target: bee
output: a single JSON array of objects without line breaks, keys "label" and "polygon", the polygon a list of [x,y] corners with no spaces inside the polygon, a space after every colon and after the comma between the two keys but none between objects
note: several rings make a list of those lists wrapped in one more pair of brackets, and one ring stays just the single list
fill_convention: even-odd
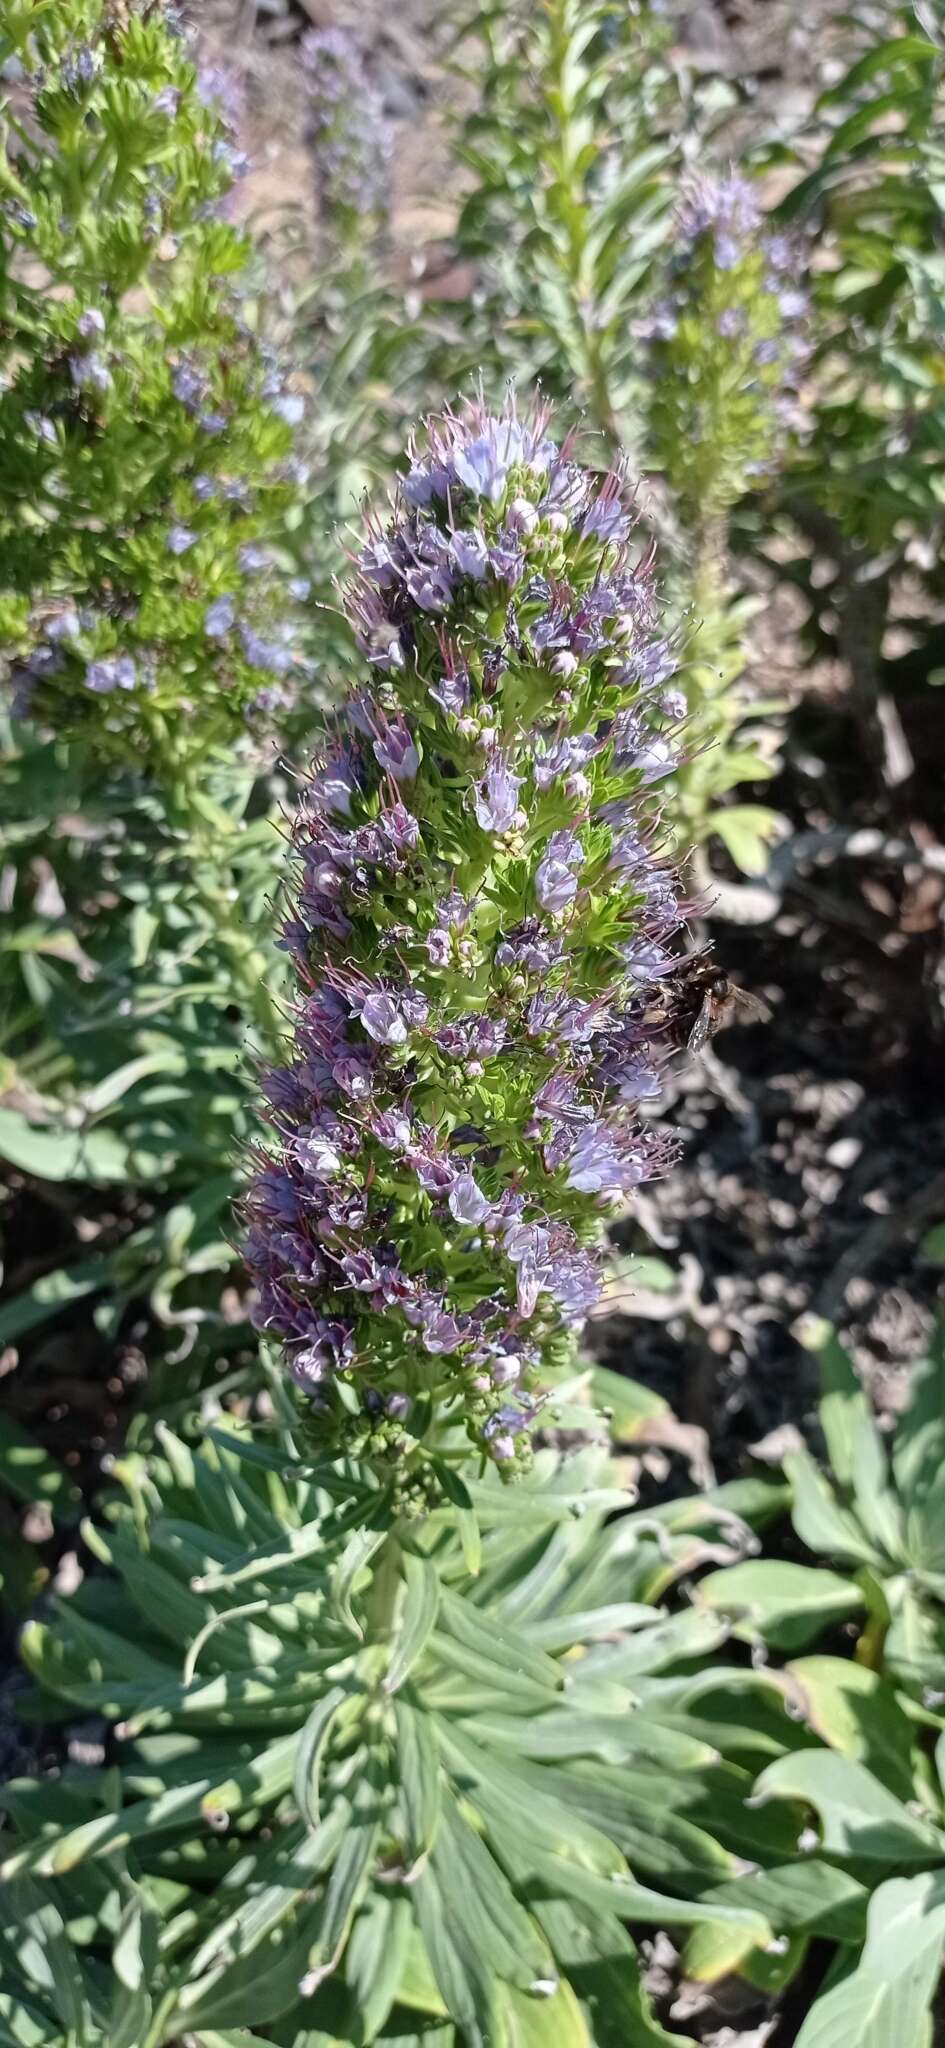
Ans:
[{"label": "bee", "polygon": [[733,983],[726,972],[716,966],[703,954],[694,954],[683,960],[664,986],[664,999],[652,1021],[668,1024],[677,1050],[700,1051],[720,1031],[737,1022],[766,1022],[773,1015],[768,1004]]},{"label": "bee", "polygon": [[684,962],[679,975],[673,978],[678,1007],[677,1013],[680,1042],[691,1052],[698,1052],[721,1030],[737,1022],[765,1022],[771,1019],[771,1009],[765,1001],[734,984],[725,971],[696,956],[691,964]]}]

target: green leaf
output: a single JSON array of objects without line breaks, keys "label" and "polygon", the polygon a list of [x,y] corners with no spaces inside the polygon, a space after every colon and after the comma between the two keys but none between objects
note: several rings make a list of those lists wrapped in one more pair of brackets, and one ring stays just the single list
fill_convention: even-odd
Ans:
[{"label": "green leaf", "polygon": [[915,1570],[918,1582],[945,1603],[945,1464],[934,1483],[925,1491],[917,1490],[914,1504],[910,1506],[906,1518],[907,1554]]},{"label": "green leaf", "polygon": [[[845,1943],[858,1943],[863,1936],[869,1894],[864,1886],[848,1874],[814,1857],[753,1872],[749,1882],[749,1896],[756,1911],[767,1919],[773,1929],[821,1936]],[[741,1877],[703,1893],[699,1903],[709,1920],[718,1907],[727,1906],[735,1913],[744,1907],[746,1879]]]},{"label": "green leaf", "polygon": [[940,1607],[923,1598],[919,1589],[900,1582],[899,1597],[884,1643],[884,1661],[886,1669],[901,1682],[913,1689],[930,1688],[937,1692],[942,1689],[942,1676],[945,1671],[945,1615]]},{"label": "green leaf", "polygon": [[478,1744],[457,1725],[440,1723],[437,1736],[455,1782],[482,1817],[495,1851],[516,1881],[527,1882],[535,1867],[535,1856],[561,1855],[609,1880],[626,1875],[625,1857],[603,1829],[591,1824],[565,1803],[545,1781],[546,1773],[514,1767]]},{"label": "green leaf", "polygon": [[454,1801],[444,1802],[441,1826],[431,1857],[446,1920],[456,1944],[464,1953],[467,1943],[494,1974],[526,1991],[539,1983],[555,1983],[557,1973],[543,1934],[518,1899],[482,1838],[462,1817]]},{"label": "green leaf", "polygon": [[427,1855],[436,1838],[441,1808],[441,1772],[439,1755],[429,1716],[399,1692],[395,1701],[397,1744],[397,1763],[407,1840],[404,1846],[412,1864],[416,1865]]},{"label": "green leaf", "polygon": [[798,1536],[808,1549],[849,1562],[856,1566],[865,1564],[882,1567],[883,1555],[866,1538],[860,1524],[850,1511],[840,1506],[831,1488],[806,1450],[800,1449],[785,1457],[784,1468],[793,1490],[792,1520]]},{"label": "green leaf", "polygon": [[332,1605],[338,1617],[355,1636],[363,1640],[364,1630],[354,1612],[352,1602],[360,1579],[371,1559],[385,1541],[386,1530],[361,1525],[351,1535],[337,1564],[333,1567],[330,1580]]},{"label": "green leaf", "polygon": [[778,814],[763,806],[735,805],[710,812],[705,821],[706,831],[715,833],[721,838],[737,867],[747,875],[762,875],[767,867],[769,845],[777,835],[782,823]]},{"label": "green leaf", "polygon": [[171,1155],[156,1155],[126,1144],[108,1127],[77,1130],[34,1126],[18,1111],[0,1108],[0,1156],[32,1177],[57,1182],[79,1181],[105,1185],[129,1181],[134,1184],[160,1176],[171,1162]]},{"label": "green leaf", "polygon": [[734,1972],[758,1949],[757,1937],[753,1938],[750,1930],[736,1925],[705,1924],[696,1928],[685,1943],[682,1958],[682,1969],[686,1979],[712,1984]]},{"label": "green leaf", "polygon": [[908,1507],[912,1507],[935,1487],[945,1466],[945,1325],[944,1321],[938,1327],[931,1342],[928,1357],[915,1368],[911,1376],[907,1404],[898,1422],[893,1443],[892,1460],[897,1486]]},{"label": "green leaf", "polygon": [[731,1615],[735,1624],[733,1632],[746,1641],[761,1639],[776,1649],[791,1651],[804,1646],[811,1639],[863,1607],[863,1594],[857,1586],[833,1572],[785,1561],[750,1560],[711,1573],[696,1586],[694,1597],[698,1603]]},{"label": "green leaf", "polygon": [[[608,1879],[579,1867],[563,1856],[537,1857],[533,1872],[547,1896],[567,1898],[591,1913],[611,1912],[627,1920],[660,1926],[691,1928],[710,1923],[733,1933],[747,1945],[764,1944],[772,1939],[772,1928],[763,1913],[746,1901],[744,1880],[728,1887],[728,1897],[718,1904],[683,1900],[657,1892],[627,1876],[616,1875]],[[714,1890],[708,1897],[714,1901]]]},{"label": "green leaf", "polygon": [[867,2048],[932,2048],[931,2009],[945,1945],[945,1872],[928,1872],[909,1878],[894,1878],[879,1886],[869,1905],[866,1943],[857,1967],[817,2000],[801,2026],[795,2048],[837,2048],[848,2043]]},{"label": "green leaf", "polygon": [[[225,1554],[229,1560],[225,1569],[210,1569],[192,1581],[192,1589],[203,1594],[230,1590],[234,1586],[278,1573],[326,1549],[326,1533],[324,1523],[316,1517],[302,1527],[288,1530],[278,1543],[259,1545],[241,1552],[232,1544],[226,1546]],[[376,1539],[374,1546],[382,1539],[380,1532],[360,1529],[355,1533],[362,1537],[369,1534]],[[205,1531],[200,1531],[201,1537],[205,1540]],[[176,1525],[168,1523],[169,1531]]]},{"label": "green leaf", "polygon": [[916,1795],[912,1764],[913,1732],[911,1723],[903,1711],[892,1683],[877,1673],[849,1659],[823,1655],[794,1660],[786,1668],[791,1695],[797,1703],[799,1689],[807,1725],[822,1742],[866,1765],[896,1796],[907,1801]]},{"label": "green leaf", "polygon": [[597,1365],[591,1368],[590,1385],[595,1406],[608,1413],[612,1438],[616,1443],[633,1441],[647,1421],[658,1415],[668,1413],[668,1402],[637,1381]]},{"label": "green leaf", "polygon": [[96,1291],[108,1283],[109,1274],[108,1261],[95,1259],[67,1269],[58,1269],[42,1276],[30,1287],[10,1300],[0,1311],[0,1346],[13,1343],[60,1312],[63,1307]]},{"label": "green leaf", "polygon": [[630,1936],[612,1913],[578,1908],[563,1900],[552,1899],[535,1907],[566,1975],[588,2017],[594,2048],[695,2048],[691,2037],[666,2033],[654,2018],[642,1981],[640,1964]]},{"label": "green leaf", "polygon": [[611,1647],[602,1645],[590,1652],[586,1672],[633,1685],[636,1679],[666,1670],[684,1660],[710,1654],[728,1639],[730,1628],[723,1614],[694,1606],[677,1614],[663,1615],[648,1629],[640,1631]]},{"label": "green leaf", "polygon": [[[812,1324],[805,1341],[817,1354],[821,1383],[820,1415],[832,1471],[843,1490],[855,1489],[858,1479],[885,1486],[885,1460],[868,1399],[845,1350],[829,1324]],[[865,1473],[859,1468],[858,1461],[865,1456],[867,1468]]]},{"label": "green leaf", "polygon": [[913,1815],[859,1762],[827,1750],[803,1750],[776,1760],[762,1772],[755,1785],[755,1798],[759,1803],[771,1797],[802,1801],[817,1810],[821,1823],[824,1852],[864,1862],[917,1864],[945,1857],[945,1836]]},{"label": "green leaf", "polygon": [[76,1967],[75,1953],[59,1910],[50,1898],[28,1878],[21,1877],[11,1886],[8,1901],[12,1927],[16,1932],[16,1957],[18,1974],[30,1993],[35,1992],[51,2005],[68,2033],[80,2041],[91,2028],[82,1974]]},{"label": "green leaf", "polygon": [[553,1653],[566,1651],[576,1645],[614,1637],[622,1632],[653,1626],[658,1620],[660,1609],[638,1602],[617,1602],[603,1607],[550,1614],[546,1617],[521,1622],[522,1631],[529,1644]]},{"label": "green leaf", "polygon": [[375,1759],[358,1783],[354,1799],[354,1808],[343,1833],[320,1904],[317,1929],[310,1941],[307,1970],[300,1987],[308,1996],[338,1965],[354,1918],[370,1882],[381,1829],[382,1806],[381,1802],[382,1774]]},{"label": "green leaf", "polygon": [[82,1495],[63,1467],[13,1419],[0,1416],[0,1485],[19,1499],[29,1503],[43,1501],[49,1503],[56,1515],[73,1521],[82,1507]]},{"label": "green leaf", "polygon": [[468,2048],[493,2048],[497,2038],[495,2005],[496,1981],[469,1945],[462,1941],[462,1929],[455,1926],[447,1912],[436,1874],[431,1866],[426,1866],[411,1889],[422,1937],[436,1983],[448,2012],[463,2029]]},{"label": "green leaf", "polygon": [[289,2010],[298,2002],[299,1986],[307,1967],[312,1941],[318,1934],[322,1919],[322,1900],[308,1900],[292,1918],[281,1921],[249,1954],[233,1959],[221,1973],[212,1972],[212,1981],[189,1987],[180,1995],[177,2013],[171,2015],[168,2024],[175,2022],[174,2031],[251,2026],[271,2021]]},{"label": "green leaf", "polygon": [[889,37],[873,44],[864,55],[855,62],[839,81],[833,84],[822,93],[817,103],[817,112],[832,105],[844,105],[864,86],[876,77],[899,66],[910,66],[916,63],[925,64],[936,59],[939,54],[934,43],[924,38],[912,35]]},{"label": "green leaf", "polygon": [[474,1657],[483,1659],[483,1668],[498,1661],[509,1688],[518,1688],[518,1681],[527,1682],[529,1693],[537,1688],[552,1694],[560,1692],[564,1684],[564,1674],[559,1664],[542,1650],[530,1646],[519,1631],[505,1628],[493,1613],[486,1616],[468,1600],[443,1587],[440,1597],[440,1626],[436,1641],[442,1647],[444,1629],[455,1643],[463,1645]]},{"label": "green leaf", "polygon": [[583,1711],[577,1698],[571,1705],[538,1715],[503,1718],[495,1715],[476,1715],[466,1725],[470,1734],[489,1746],[497,1743],[504,1752],[523,1757],[561,1761],[577,1757],[598,1757],[605,1762],[624,1763],[636,1756],[663,1762],[673,1769],[687,1769],[718,1761],[717,1751],[660,1725],[658,1718],[636,1712],[604,1716]]},{"label": "green leaf", "polygon": [[112,1948],[112,1967],[115,1979],[108,2036],[109,2048],[137,2048],[150,2021],[152,2006],[150,1991],[157,1965],[160,1917],[151,1901],[141,1887],[132,1885],[123,1910]]},{"label": "green leaf", "polygon": [[328,1867],[339,1848],[351,1817],[348,1800],[338,1799],[318,1829],[305,1833],[296,1828],[279,1829],[269,1853],[259,1856],[253,1874],[253,1888],[231,1912],[225,1909],[226,1893],[218,1893],[219,1912],[211,1931],[188,1962],[188,1983],[179,1995],[182,2007],[193,2005],[206,1997],[212,1987],[235,1963],[247,1957],[295,1912],[313,1888],[314,1880]]},{"label": "green leaf", "polygon": [[320,1822],[319,1785],[321,1759],[331,1731],[332,1724],[339,1710],[350,1696],[344,1687],[337,1685],[331,1687],[323,1699],[316,1704],[305,1723],[299,1738],[293,1778],[293,1790],[296,1803],[309,1829],[317,1830]]},{"label": "green leaf", "polygon": [[552,1996],[529,1996],[509,1985],[503,1985],[499,1993],[499,2006],[507,2048],[596,2048],[575,1993],[566,1981],[560,1981]]},{"label": "green leaf", "polygon": [[466,1573],[472,1578],[478,1577],[481,1568],[482,1542],[479,1520],[473,1509],[457,1509],[455,1519],[455,1524],[460,1541]]},{"label": "green leaf", "polygon": [[145,1920],[146,1906],[141,1891],[136,1887],[126,1902],[112,1948],[112,1966],[118,1982],[131,1992],[139,1991],[150,1966],[153,1970],[153,1958],[149,1966],[145,1954]]},{"label": "green leaf", "polygon": [[271,1803],[291,1786],[297,1738],[294,1733],[272,1742],[251,1761],[217,1777],[208,1775],[151,1798],[132,1803],[119,1813],[103,1813],[75,1827],[16,1849],[0,1865],[0,1878],[7,1879],[26,1869],[47,1877],[71,1871],[86,1859],[124,1848],[128,1843],[170,1829],[239,1812],[244,1806]]},{"label": "green leaf", "polygon": [[140,1080],[160,1072],[172,1072],[181,1076],[187,1072],[186,1062],[176,1050],[166,1049],[139,1055],[113,1071],[81,1097],[82,1104],[88,1116],[97,1116],[112,1106]]},{"label": "green leaf", "polygon": [[12,1989],[0,1989],[0,2048],[50,2048],[51,2017],[36,2005]]},{"label": "green leaf", "polygon": [[413,1915],[408,1898],[376,1889],[355,1923],[345,1955],[345,1979],[355,2005],[358,2025],[367,2040],[372,2040],[383,2026],[401,1987],[413,1925]]},{"label": "green leaf", "polygon": [[392,1695],[398,1690],[423,1652],[437,1619],[440,1596],[440,1582],[434,1566],[427,1560],[413,1553],[405,1552],[403,1557],[404,1585],[388,1667],[384,1682],[384,1690]]},{"label": "green leaf", "polygon": [[398,1989],[398,2002],[414,2011],[439,2018],[445,2016],[446,2008],[434,1978],[430,1961],[415,1918],[411,1916],[410,1934]]}]

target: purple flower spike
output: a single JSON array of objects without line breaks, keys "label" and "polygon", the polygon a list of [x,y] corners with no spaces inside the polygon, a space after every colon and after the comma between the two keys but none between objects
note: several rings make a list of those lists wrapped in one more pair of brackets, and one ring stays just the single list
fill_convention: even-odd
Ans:
[{"label": "purple flower spike", "polygon": [[810,262],[801,237],[767,234],[758,187],[734,171],[724,176],[702,175],[686,180],[676,218],[676,237],[664,274],[664,293],[635,331],[651,346],[650,376],[656,389],[668,395],[654,407],[655,455],[670,480],[682,524],[707,530],[769,465],[786,432],[802,430],[807,419],[797,391],[808,347],[799,330],[809,317],[810,298],[802,283]]},{"label": "purple flower spike", "polygon": [[[443,1425],[465,1424],[471,1443],[511,1477],[527,1465],[545,1365],[565,1358],[600,1291],[599,1235],[607,1211],[664,1166],[670,1149],[653,1125],[635,1122],[636,1105],[656,1100],[662,1065],[678,1042],[673,945],[684,919],[672,878],[653,851],[660,829],[658,789],[675,764],[670,654],[659,624],[651,566],[629,560],[631,500],[617,474],[602,486],[548,440],[544,415],[491,414],[480,403],[431,424],[387,521],[369,523],[349,603],[365,666],[334,726],[339,737],[304,785],[292,834],[299,885],[283,939],[298,972],[294,1052],[266,1085],[273,1149],[246,1198],[258,1321],[279,1340],[327,1455],[355,1455],[396,1487]],[[418,1414],[416,1441],[400,1426]]]}]

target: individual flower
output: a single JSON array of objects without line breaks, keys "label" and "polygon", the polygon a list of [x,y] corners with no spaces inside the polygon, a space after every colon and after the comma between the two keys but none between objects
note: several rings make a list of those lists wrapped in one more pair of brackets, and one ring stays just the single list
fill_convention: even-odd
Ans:
[{"label": "individual flower", "polygon": [[[672,1157],[671,1141],[636,1117],[674,1043],[673,949],[684,919],[672,876],[656,853],[667,673],[650,557],[635,546],[630,504],[619,476],[602,486],[556,448],[544,412],[490,414],[480,402],[434,421],[416,447],[386,527],[371,524],[348,603],[365,656],[365,675],[337,716],[339,735],[304,783],[292,833],[298,884],[282,941],[298,968],[292,1055],[265,1086],[273,1150],[259,1162],[246,1202],[258,1325],[283,1344],[295,1382],[314,1396],[309,1425],[323,1445],[393,1466],[402,1487],[425,1459],[428,1436],[458,1425],[508,1474],[525,1464],[546,1377],[565,1365],[600,1287],[600,1245],[607,1214]],[[514,536],[522,571],[497,602],[495,554]],[[438,572],[445,559],[444,611],[434,614],[416,570]],[[384,635],[402,650],[398,665],[376,663]],[[570,655],[565,689],[553,662]]]},{"label": "individual flower", "polygon": [[518,812],[518,795],[523,779],[512,772],[505,758],[500,757],[491,761],[481,781],[476,784],[473,801],[476,819],[484,831],[494,834],[502,834],[508,832],[516,820]]}]

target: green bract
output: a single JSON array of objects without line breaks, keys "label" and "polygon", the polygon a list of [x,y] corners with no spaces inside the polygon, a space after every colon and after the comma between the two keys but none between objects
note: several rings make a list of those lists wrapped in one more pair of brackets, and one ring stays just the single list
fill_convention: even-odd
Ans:
[{"label": "green bract", "polygon": [[283,700],[294,657],[284,589],[276,582],[272,553],[298,489],[290,443],[301,405],[245,323],[238,291],[250,250],[220,210],[241,163],[219,103],[220,82],[199,72],[162,9],[112,9],[101,0],[79,0],[68,8],[15,4],[4,9],[0,40],[7,78],[0,183],[0,627],[20,709],[124,762],[148,760],[166,774],[243,729],[247,717]]}]

